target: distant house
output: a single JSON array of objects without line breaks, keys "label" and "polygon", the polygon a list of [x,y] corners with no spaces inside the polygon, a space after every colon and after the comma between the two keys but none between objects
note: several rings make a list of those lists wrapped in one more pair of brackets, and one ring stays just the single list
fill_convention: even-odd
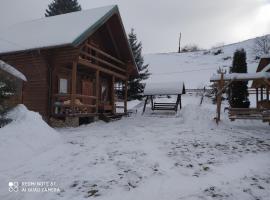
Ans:
[{"label": "distant house", "polygon": [[1,60],[0,61],[0,86],[5,83],[1,81],[2,79],[2,77],[14,84],[15,89],[15,93],[14,94],[10,94],[10,97],[3,103],[10,107],[12,107],[18,104],[22,103],[22,94],[23,82],[26,81],[26,77],[20,72],[10,65]]},{"label": "distant house", "polygon": [[22,96],[22,102],[31,110],[39,112],[48,123],[51,119],[72,120],[76,125],[82,119],[93,117],[102,114],[116,114],[115,104],[116,98],[115,87],[123,89],[122,95],[124,103],[123,107],[125,112],[127,111],[127,81],[130,75],[137,75],[138,71],[131,51],[117,6],[108,6],[99,8],[82,11],[29,21],[22,23],[7,29],[1,33],[0,48],[0,59],[9,63],[25,74],[28,80],[24,86]]},{"label": "distant house", "polygon": [[[270,109],[270,99],[269,95],[270,91],[270,80],[265,78],[265,79],[258,80],[254,80],[251,87],[256,89],[256,96],[257,108],[263,108]],[[270,55],[266,55],[262,57],[260,61],[256,72],[259,73],[265,73],[269,74],[270,70]]]}]

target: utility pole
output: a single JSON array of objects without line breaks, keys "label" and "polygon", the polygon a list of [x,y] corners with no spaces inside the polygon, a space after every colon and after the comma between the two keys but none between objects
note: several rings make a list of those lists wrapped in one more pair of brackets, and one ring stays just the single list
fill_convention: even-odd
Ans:
[{"label": "utility pole", "polygon": [[179,40],[179,44],[178,53],[181,53],[181,33],[180,31]]}]

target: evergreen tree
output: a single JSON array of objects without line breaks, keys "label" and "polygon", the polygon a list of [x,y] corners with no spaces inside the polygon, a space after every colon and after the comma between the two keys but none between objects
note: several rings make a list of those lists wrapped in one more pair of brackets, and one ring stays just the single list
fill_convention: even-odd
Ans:
[{"label": "evergreen tree", "polygon": [[[248,97],[248,82],[246,81],[235,81],[231,84],[229,94],[229,102],[231,107],[234,108],[248,108],[250,104]],[[230,72],[233,73],[247,73],[246,53],[244,49],[239,49],[241,50],[236,50],[236,52],[234,54],[232,66]]]},{"label": "evergreen tree", "polygon": [[144,59],[142,55],[142,43],[137,41],[137,36],[134,32],[134,29],[131,29],[131,31],[128,36],[129,42],[134,56],[135,62],[138,68],[139,74],[139,76],[137,77],[131,76],[128,82],[128,96],[129,100],[138,99],[142,99],[142,95],[144,91],[145,84],[141,82],[149,78],[150,74],[148,70],[148,64],[144,64]]},{"label": "evergreen tree", "polygon": [[48,17],[63,14],[72,12],[79,11],[81,10],[81,6],[79,4],[77,0],[53,0],[53,2],[48,5],[48,9],[46,9],[46,11],[45,16]]},{"label": "evergreen tree", "polygon": [[6,102],[12,95],[14,95],[16,91],[16,87],[14,81],[13,81],[8,78],[4,74],[0,73],[0,128],[2,127],[11,121],[10,119],[6,118],[6,114],[10,108]]}]

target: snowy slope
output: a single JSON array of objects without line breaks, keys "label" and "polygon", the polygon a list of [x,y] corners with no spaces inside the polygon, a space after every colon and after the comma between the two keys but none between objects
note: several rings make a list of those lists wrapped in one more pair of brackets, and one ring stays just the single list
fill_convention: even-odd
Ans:
[{"label": "snowy slope", "polygon": [[[209,84],[209,80],[212,74],[216,72],[219,67],[225,67],[228,72],[228,67],[231,66],[233,54],[236,49],[243,48],[246,50],[247,54],[248,72],[255,72],[258,64],[258,60],[254,60],[255,56],[253,52],[253,48],[255,39],[252,39],[233,44],[223,46],[219,48],[215,48],[208,50],[177,54],[179,53],[171,53],[149,54],[144,55],[145,63],[148,63],[150,71],[152,74],[147,82],[158,82],[177,81],[184,81],[187,89],[194,89],[201,88]],[[223,53],[216,55],[213,54],[220,49],[224,52]]]}]

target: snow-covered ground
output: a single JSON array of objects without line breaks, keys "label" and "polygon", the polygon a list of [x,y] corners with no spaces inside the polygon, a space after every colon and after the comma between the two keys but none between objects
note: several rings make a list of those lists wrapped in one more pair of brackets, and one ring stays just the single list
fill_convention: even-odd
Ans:
[{"label": "snow-covered ground", "polygon": [[[229,68],[232,64],[232,60],[235,50],[243,48],[246,50],[247,56],[248,72],[252,73],[256,72],[259,60],[255,60],[254,47],[255,39],[251,39],[245,41],[233,44],[222,46],[218,48],[214,48],[209,50],[205,50],[196,52],[180,53],[168,53],[148,54],[144,55],[145,63],[149,64],[149,70],[152,75],[146,82],[165,82],[169,80],[172,81],[184,81],[187,89],[193,89],[202,88],[209,85],[209,81],[211,76],[216,73],[218,68],[223,68],[229,72]],[[215,55],[220,49],[222,53]]]},{"label": "snow-covered ground", "polygon": [[[270,196],[270,138],[269,125],[258,121],[241,121],[231,122],[226,118],[226,114],[222,113],[223,122],[218,126],[214,123],[215,107],[206,99],[202,106],[198,106],[200,97],[185,95],[183,99],[183,109],[176,115],[172,113],[153,113],[148,110],[145,115],[141,115],[141,106],[136,107],[139,112],[121,120],[110,123],[98,122],[77,128],[68,128],[54,130],[42,124],[41,129],[33,128],[37,135],[27,134],[26,127],[30,132],[32,128],[42,123],[40,118],[24,110],[25,115],[16,115],[16,121],[0,130],[0,155],[7,154],[15,160],[20,159],[16,165],[9,165],[12,159],[0,160],[0,199],[8,200],[21,199],[29,200],[36,199],[42,200],[55,199],[72,199],[77,200],[87,198],[105,200],[147,200],[151,199],[160,200],[168,199],[172,200],[211,199],[243,199],[247,200],[252,199],[268,200]],[[57,193],[38,193],[8,192],[8,181],[54,181],[62,190]],[[26,148],[25,155],[20,154],[22,149]],[[7,152],[5,143],[11,145]],[[48,135],[43,134],[47,128]],[[172,97],[169,101],[176,101]],[[36,118],[33,123],[31,117]],[[166,98],[161,101],[168,101]],[[36,148],[39,144],[41,148]],[[43,147],[48,145],[48,149]]]}]

